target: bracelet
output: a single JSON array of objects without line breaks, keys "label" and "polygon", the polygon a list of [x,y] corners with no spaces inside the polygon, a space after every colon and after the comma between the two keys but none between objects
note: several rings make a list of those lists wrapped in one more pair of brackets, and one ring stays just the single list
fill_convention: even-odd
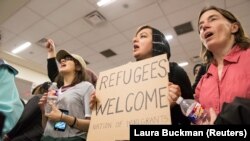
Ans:
[{"label": "bracelet", "polygon": [[74,119],[72,126],[71,124],[70,127],[74,127],[75,123],[76,123],[77,119],[75,116]]},{"label": "bracelet", "polygon": [[61,121],[62,121],[63,112],[61,112],[60,122]]}]

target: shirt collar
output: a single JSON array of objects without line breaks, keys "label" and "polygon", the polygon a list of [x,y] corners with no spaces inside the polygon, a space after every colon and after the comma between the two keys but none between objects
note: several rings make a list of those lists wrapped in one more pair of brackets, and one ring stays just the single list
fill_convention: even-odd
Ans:
[{"label": "shirt collar", "polygon": [[[240,52],[242,51],[240,47],[238,46],[240,45],[235,45],[231,50],[229,54],[224,57],[224,60],[230,63],[237,63],[239,59],[241,54]],[[207,77],[213,74],[214,71],[217,71],[216,67],[214,63],[212,63],[209,68],[207,72]]]},{"label": "shirt collar", "polygon": [[231,49],[231,50],[229,54],[224,57],[224,60],[232,63],[237,63],[240,57],[241,53],[239,52],[241,52],[241,48],[237,45],[235,46]]}]

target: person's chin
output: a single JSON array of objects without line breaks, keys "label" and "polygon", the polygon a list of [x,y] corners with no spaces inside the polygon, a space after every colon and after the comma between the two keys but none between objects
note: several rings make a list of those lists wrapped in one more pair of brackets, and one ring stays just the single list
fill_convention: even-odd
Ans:
[{"label": "person's chin", "polygon": [[66,73],[68,71],[64,68],[62,68],[58,71],[61,73]]},{"label": "person's chin", "polygon": [[133,55],[136,60],[139,59],[139,54],[134,52]]},{"label": "person's chin", "polygon": [[216,40],[213,38],[211,37],[207,39],[206,38],[205,43],[207,47],[212,46],[216,43]]},{"label": "person's chin", "polygon": [[210,41],[206,43],[206,48],[211,51],[212,49],[213,51],[214,46],[215,48],[217,44],[215,43],[217,42]]}]

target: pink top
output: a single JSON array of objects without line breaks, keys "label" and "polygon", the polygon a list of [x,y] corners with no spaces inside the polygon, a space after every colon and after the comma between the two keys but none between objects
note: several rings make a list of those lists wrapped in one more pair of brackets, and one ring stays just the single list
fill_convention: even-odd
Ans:
[{"label": "pink top", "polygon": [[239,97],[248,98],[250,99],[250,49],[244,50],[240,50],[239,46],[235,46],[231,51],[224,59],[224,65],[222,73],[222,77],[220,81],[219,82],[217,67],[215,64],[211,64],[209,68],[207,73],[202,77],[195,91],[196,95],[195,99],[198,101],[207,109],[212,107],[216,112],[217,114],[222,110],[222,106],[224,102],[225,102],[229,103],[233,101],[235,97]]}]

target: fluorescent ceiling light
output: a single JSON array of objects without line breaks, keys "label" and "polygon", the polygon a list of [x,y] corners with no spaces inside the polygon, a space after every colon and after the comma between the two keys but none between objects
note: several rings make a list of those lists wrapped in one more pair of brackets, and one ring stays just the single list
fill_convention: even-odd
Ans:
[{"label": "fluorescent ceiling light", "polygon": [[172,35],[166,35],[165,38],[168,42],[169,41],[174,38],[173,37]]},{"label": "fluorescent ceiling light", "polygon": [[29,42],[25,42],[25,43],[21,45],[13,50],[12,49],[12,53],[16,54],[24,50],[30,46],[32,44]]},{"label": "fluorescent ceiling light", "polygon": [[183,63],[178,63],[179,66],[182,67],[186,66],[190,63],[186,62],[181,62]]},{"label": "fluorescent ceiling light", "polygon": [[100,7],[105,6],[117,0],[99,0],[101,1],[97,2],[97,5]]}]

